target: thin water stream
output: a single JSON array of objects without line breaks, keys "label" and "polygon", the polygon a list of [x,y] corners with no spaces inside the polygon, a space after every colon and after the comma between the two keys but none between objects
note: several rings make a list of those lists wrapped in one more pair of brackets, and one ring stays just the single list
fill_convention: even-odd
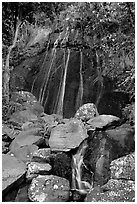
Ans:
[{"label": "thin water stream", "polygon": [[[72,155],[72,185],[71,187],[72,191],[76,191],[80,193],[78,194],[84,195],[84,194],[86,195],[93,187],[93,179],[94,173],[89,170],[88,169],[84,163],[84,161],[83,161],[86,148],[88,147],[87,142],[87,140],[84,140],[79,147],[76,153],[77,154]],[[92,176],[92,181],[90,183],[86,181],[82,180],[82,169],[85,168],[86,168]]]}]

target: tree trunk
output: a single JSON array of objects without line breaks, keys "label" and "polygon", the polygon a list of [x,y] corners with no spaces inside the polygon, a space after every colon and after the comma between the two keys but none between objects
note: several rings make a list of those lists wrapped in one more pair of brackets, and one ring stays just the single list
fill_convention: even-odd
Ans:
[{"label": "tree trunk", "polygon": [[10,47],[9,46],[8,53],[6,59],[5,68],[4,66],[3,81],[3,98],[7,105],[8,103],[9,105],[9,89],[10,73],[10,69],[9,65],[10,57],[12,50],[16,45],[18,35],[20,24],[21,26],[21,22],[19,21],[17,25],[14,38],[13,43]]}]

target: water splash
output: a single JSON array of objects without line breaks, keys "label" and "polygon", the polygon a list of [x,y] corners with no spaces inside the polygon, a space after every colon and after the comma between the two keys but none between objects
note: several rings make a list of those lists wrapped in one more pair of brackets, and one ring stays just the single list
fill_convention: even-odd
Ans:
[{"label": "water splash", "polygon": [[[92,189],[93,185],[93,176],[94,176],[93,172],[92,172],[88,169],[84,163],[83,159],[84,157],[85,151],[88,146],[87,144],[87,140],[84,140],[81,145],[80,145],[76,154],[72,156],[72,187],[71,185],[72,190],[78,191],[81,194],[86,194]],[[90,183],[86,181],[82,181],[82,170],[84,166],[87,170],[88,170],[91,175],[92,173],[92,180],[90,185]]]}]

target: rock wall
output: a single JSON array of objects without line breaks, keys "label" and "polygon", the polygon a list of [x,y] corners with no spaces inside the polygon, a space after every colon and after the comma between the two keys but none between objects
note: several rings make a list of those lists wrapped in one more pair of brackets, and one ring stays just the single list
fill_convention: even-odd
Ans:
[{"label": "rock wall", "polygon": [[[31,91],[35,95],[37,99],[41,102],[40,94],[42,93],[41,90],[44,90],[42,95],[43,99],[42,104],[44,107],[45,113],[49,114],[56,113],[57,107],[57,99],[59,91],[60,83],[62,83],[63,76],[64,70],[63,60],[64,56],[64,49],[58,47],[54,56],[53,55],[53,48],[48,51],[48,52],[44,51],[44,52],[33,57],[27,58],[23,61],[16,67],[12,73],[10,84],[12,91],[19,90]],[[80,67],[80,54],[79,50],[71,49],[71,52],[67,72],[66,84],[65,89],[65,95],[63,107],[63,113],[65,118],[73,117],[76,111],[76,100],[78,92],[80,77],[79,71]],[[95,53],[89,49],[85,49],[83,52],[83,63],[82,67],[83,83],[83,104],[91,102],[95,103],[97,96],[97,83],[94,84],[93,82],[97,75],[96,72],[96,68]],[[124,93],[112,93],[114,88],[114,82],[109,79],[104,78],[104,85],[102,97],[100,101],[98,109],[100,114],[113,114],[117,116],[121,117],[121,108],[125,106],[129,101],[128,95]],[[44,88],[46,81],[48,86]],[[51,72],[48,74],[50,68],[51,68]],[[67,60],[67,55],[65,57]]]}]

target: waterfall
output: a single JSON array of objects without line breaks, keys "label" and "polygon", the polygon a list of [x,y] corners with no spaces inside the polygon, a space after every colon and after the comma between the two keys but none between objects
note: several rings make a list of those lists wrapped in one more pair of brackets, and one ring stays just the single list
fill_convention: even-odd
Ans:
[{"label": "waterfall", "polygon": [[[70,49],[68,47],[68,51],[67,60],[65,66],[63,80],[60,92],[60,94],[57,107],[57,114],[62,115],[63,115],[63,106],[64,102],[65,90],[66,85],[67,71],[70,57],[70,53],[71,53]],[[64,52],[64,59],[65,57],[65,50]]]},{"label": "waterfall", "polygon": [[47,90],[47,86],[49,81],[50,76],[53,64],[56,57],[56,48],[55,46],[52,50],[51,56],[51,60],[50,67],[49,67],[47,75],[45,73],[45,77],[46,79],[44,81],[44,86],[41,88],[43,88],[40,100],[40,101],[42,105],[44,101],[45,91]]},{"label": "waterfall", "polygon": [[[86,148],[88,147],[87,142],[87,140],[84,140],[79,147],[76,153],[77,154],[72,155],[72,182],[71,189],[74,190],[78,191],[81,194],[85,194],[92,189],[93,185],[93,178],[90,185],[90,183],[86,181],[82,181],[82,167],[85,166],[84,161],[83,163],[83,159],[85,152]],[[92,179],[93,177],[93,172],[89,172],[92,174]]]},{"label": "waterfall", "polygon": [[[56,114],[57,112],[59,99],[61,91],[62,83],[63,79],[62,81],[63,77],[64,73],[63,74],[64,70],[62,68],[61,79],[59,85],[58,91],[55,104],[54,107],[53,113]],[[64,55],[63,63],[63,67],[65,67],[65,50],[63,50],[64,54],[63,57]]]},{"label": "waterfall", "polygon": [[97,81],[98,86],[97,84],[98,88],[97,86],[98,91],[96,100],[95,104],[98,109],[98,107],[99,103],[102,96],[104,86],[104,82],[103,84],[104,80],[102,74],[101,65],[100,67],[99,58],[97,51],[96,50],[96,54],[97,66],[97,76],[95,80],[94,81],[94,85]]},{"label": "waterfall", "polygon": [[[48,49],[50,44],[50,36],[49,34],[49,38],[46,50],[46,54],[45,55],[44,60],[41,67],[41,71],[43,71],[45,63],[46,63],[48,53]],[[33,93],[35,83],[39,76],[40,76],[41,72],[39,72],[36,76],[33,82],[31,89],[31,93]],[[42,88],[44,85],[44,81],[46,80],[45,76],[41,87],[40,92],[38,99],[40,102]],[[46,74],[45,75],[46,77]]]},{"label": "waterfall", "polygon": [[80,52],[80,73],[79,71],[80,75],[80,79],[79,84],[78,94],[77,95],[75,108],[76,110],[76,112],[81,105],[82,105],[83,93],[83,79],[82,72],[83,58],[83,54],[81,49]]}]

